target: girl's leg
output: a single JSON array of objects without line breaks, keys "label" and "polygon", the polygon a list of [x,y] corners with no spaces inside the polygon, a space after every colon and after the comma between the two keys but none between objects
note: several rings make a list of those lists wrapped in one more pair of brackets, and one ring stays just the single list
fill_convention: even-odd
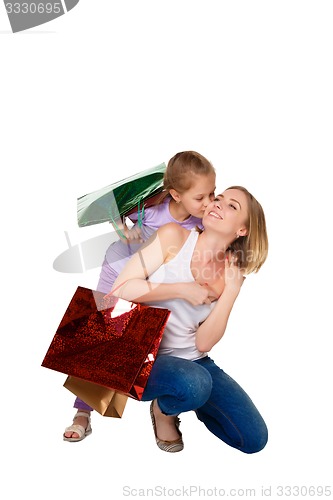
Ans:
[{"label": "girl's leg", "polygon": [[107,259],[105,256],[101,270],[98,283],[97,286],[97,290],[106,294],[109,293],[117,276],[117,274],[113,268],[109,266],[109,264]]},{"label": "girl's leg", "polygon": [[[114,272],[112,268],[109,267],[107,260],[105,256],[101,271],[99,281],[96,289],[106,294],[110,291],[117,276]],[[87,418],[81,416],[79,417],[74,417],[78,424],[86,427],[88,423],[88,418],[93,408],[88,405],[83,401],[80,398],[76,397],[73,407],[80,411],[88,412]],[[77,433],[70,433],[66,432],[64,436],[77,438]]]},{"label": "girl's leg", "polygon": [[83,401],[79,398],[77,397],[75,400],[73,407],[79,410],[80,411],[84,411],[89,412],[93,411],[93,408],[88,405]]},{"label": "girl's leg", "polygon": [[[87,414],[86,418],[82,413],[81,413],[77,416],[78,415],[74,415],[73,422],[73,424],[82,426],[86,430],[90,421],[90,412],[94,410],[93,409],[83,401],[77,397],[75,400],[74,405],[73,407],[77,409],[79,413],[80,412],[83,412]],[[76,432],[72,430],[71,431],[65,430],[64,435],[65,438],[71,438],[75,439],[79,438],[79,434]]]},{"label": "girl's leg", "polygon": [[213,383],[210,397],[196,412],[198,419],[202,421],[209,430],[220,439],[229,445],[246,453],[254,453],[263,449],[267,442],[268,434],[266,424],[252,401],[242,388],[228,375],[221,369],[208,357],[194,362],[207,370],[211,375]]},{"label": "girl's leg", "polygon": [[[109,264],[107,254],[104,259],[99,279],[97,286],[97,290],[106,294],[109,293],[117,276],[117,274],[113,268]],[[75,424],[80,425],[86,429],[89,422],[90,413],[94,409],[88,405],[78,397],[75,400],[73,407],[82,412],[82,411],[87,413],[87,417],[81,416],[74,416],[73,423],[75,420]],[[72,431],[70,432],[65,432],[64,435],[67,438],[78,438],[78,434]],[[109,253],[112,246],[111,244],[107,252]]]}]

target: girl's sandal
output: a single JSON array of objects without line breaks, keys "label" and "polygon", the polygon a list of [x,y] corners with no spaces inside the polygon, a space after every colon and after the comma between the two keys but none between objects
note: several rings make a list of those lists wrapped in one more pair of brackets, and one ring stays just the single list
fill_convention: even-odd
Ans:
[{"label": "girl's sandal", "polygon": [[[78,411],[75,415],[73,419],[73,424],[65,429],[65,433],[63,434],[63,440],[70,442],[75,442],[83,440],[84,438],[92,433],[91,423],[90,416],[87,412],[84,412]],[[86,428],[85,429],[82,425],[74,424],[75,419],[79,416],[85,417],[88,419],[88,423]],[[67,437],[64,435],[68,432],[74,432],[78,434],[78,437]]]}]

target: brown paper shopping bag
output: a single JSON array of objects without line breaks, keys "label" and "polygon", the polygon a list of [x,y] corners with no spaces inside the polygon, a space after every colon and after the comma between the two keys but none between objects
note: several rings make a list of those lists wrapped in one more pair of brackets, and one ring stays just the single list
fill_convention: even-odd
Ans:
[{"label": "brown paper shopping bag", "polygon": [[123,394],[110,389],[106,387],[71,376],[68,376],[64,384],[64,387],[80,398],[80,399],[93,408],[99,413],[104,416],[117,418],[121,418],[128,398],[127,396]]}]

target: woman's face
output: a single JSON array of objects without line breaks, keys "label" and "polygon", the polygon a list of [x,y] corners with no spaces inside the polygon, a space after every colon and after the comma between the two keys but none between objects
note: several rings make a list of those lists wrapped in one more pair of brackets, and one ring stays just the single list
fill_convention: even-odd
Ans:
[{"label": "woman's face", "polygon": [[206,228],[211,227],[225,234],[236,237],[239,236],[245,236],[247,233],[248,207],[247,196],[243,191],[236,189],[228,189],[221,194],[217,195],[215,199],[208,205],[205,211],[203,219],[203,224]]}]

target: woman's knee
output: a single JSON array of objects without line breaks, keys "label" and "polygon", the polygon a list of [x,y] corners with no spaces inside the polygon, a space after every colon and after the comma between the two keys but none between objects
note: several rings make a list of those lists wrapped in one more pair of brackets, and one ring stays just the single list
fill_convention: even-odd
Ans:
[{"label": "woman's knee", "polygon": [[200,366],[190,361],[191,364],[187,367],[180,368],[177,372],[177,379],[176,377],[179,393],[186,399],[193,402],[193,409],[196,409],[202,406],[210,397],[212,389],[212,377],[208,371]]},{"label": "woman's knee", "polygon": [[156,361],[150,377],[152,385],[159,386],[164,398],[173,397],[182,402],[185,411],[193,410],[198,408],[204,404],[210,397],[212,389],[212,378],[208,370],[197,364],[191,361],[171,356],[160,356]]},{"label": "woman's knee", "polygon": [[253,454],[261,451],[266,445],[268,441],[268,430],[266,425],[263,420],[257,427],[254,426],[248,434],[247,436],[243,436],[243,443],[240,450],[248,454]]}]

